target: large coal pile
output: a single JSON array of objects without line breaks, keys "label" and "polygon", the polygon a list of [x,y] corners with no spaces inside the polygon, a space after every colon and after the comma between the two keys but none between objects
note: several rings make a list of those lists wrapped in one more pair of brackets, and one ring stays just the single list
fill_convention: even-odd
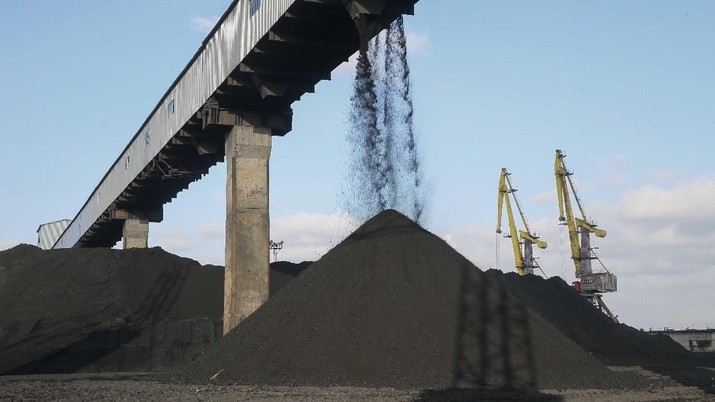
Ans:
[{"label": "large coal pile", "polygon": [[187,380],[199,383],[329,386],[334,385],[410,388],[445,388],[456,386],[487,388],[590,388],[619,386],[622,380],[513,296],[497,281],[486,275],[443,241],[396,211],[388,210],[371,219],[297,278],[217,343],[210,346],[181,371]]},{"label": "large coal pile", "polygon": [[[224,271],[222,267],[202,266],[195,261],[170,254],[158,248],[140,250],[76,249],[42,251],[35,246],[21,245],[0,253],[0,373],[24,373],[167,370],[191,352],[222,337]],[[295,264],[280,262],[271,265],[271,294],[277,292],[310,263]]]},{"label": "large coal pile", "polygon": [[565,335],[606,364],[611,365],[636,365],[681,363],[688,358],[688,353],[670,338],[664,335],[654,336],[623,324],[617,324],[601,312],[559,277],[554,277],[547,279],[534,275],[520,276],[514,272],[505,274],[496,270],[488,270],[487,275],[504,284],[513,295],[529,306],[557,328]]}]

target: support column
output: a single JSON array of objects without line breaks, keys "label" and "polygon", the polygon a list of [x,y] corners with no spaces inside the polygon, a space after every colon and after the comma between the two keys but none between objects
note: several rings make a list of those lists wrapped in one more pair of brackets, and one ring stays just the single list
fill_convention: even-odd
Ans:
[{"label": "support column", "polygon": [[241,321],[261,306],[269,297],[268,277],[269,273],[269,251],[270,233],[268,208],[269,204],[269,160],[272,142],[271,129],[242,126],[234,126],[226,139],[225,148],[227,171],[226,206],[226,232],[224,306],[223,333],[227,333]]},{"label": "support column", "polygon": [[131,218],[124,221],[123,234],[123,249],[138,248],[148,248],[148,243],[149,221],[144,219]]}]

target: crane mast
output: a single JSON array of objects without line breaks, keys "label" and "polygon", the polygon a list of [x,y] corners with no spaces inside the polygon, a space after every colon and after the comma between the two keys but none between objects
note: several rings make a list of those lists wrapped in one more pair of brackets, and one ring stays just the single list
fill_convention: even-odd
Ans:
[{"label": "crane mast", "polygon": [[[511,239],[515,262],[515,266],[519,275],[534,274],[535,269],[540,268],[536,262],[533,253],[533,245],[536,244],[539,248],[546,249],[547,243],[539,239],[529,228],[524,214],[515,193],[516,189],[512,186],[507,169],[502,168],[498,186],[498,212],[496,233],[502,234],[501,226],[503,209],[506,205],[507,218],[509,227],[509,234],[504,236]],[[517,231],[516,225],[510,200],[510,194],[513,199],[521,218],[525,230]],[[523,253],[520,246],[523,243]]]},{"label": "crane mast", "polygon": [[[590,235],[594,234],[601,239],[607,235],[606,231],[598,228],[596,224],[587,220],[583,207],[570,177],[572,173],[568,171],[564,162],[565,155],[557,149],[554,167],[559,205],[559,223],[566,225],[568,229],[572,259],[575,267],[575,275],[578,280],[573,283],[574,288],[578,291],[602,311],[617,322],[617,318],[608,308],[602,300],[602,293],[617,291],[617,276],[609,272],[593,272],[592,260],[598,259],[593,252]],[[580,217],[575,217],[573,209],[569,189],[573,197],[580,213]]]}]

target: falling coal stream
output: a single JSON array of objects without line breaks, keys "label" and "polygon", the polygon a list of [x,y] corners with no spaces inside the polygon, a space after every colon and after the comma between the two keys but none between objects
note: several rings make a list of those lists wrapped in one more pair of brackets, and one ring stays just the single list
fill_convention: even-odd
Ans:
[{"label": "falling coal stream", "polygon": [[351,162],[346,179],[347,187],[343,193],[343,202],[348,212],[362,220],[366,219],[386,209],[395,209],[401,211],[417,222],[421,220],[424,210],[424,194],[422,186],[422,175],[413,122],[414,111],[410,86],[410,72],[407,56],[407,44],[402,16],[384,32],[373,39],[368,46],[362,46],[359,52],[351,102],[349,141]]}]

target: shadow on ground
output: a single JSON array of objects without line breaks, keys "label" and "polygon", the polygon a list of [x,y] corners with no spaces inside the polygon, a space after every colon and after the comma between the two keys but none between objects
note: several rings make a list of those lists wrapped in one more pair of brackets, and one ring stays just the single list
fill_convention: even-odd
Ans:
[{"label": "shadow on ground", "polygon": [[522,390],[511,390],[507,389],[501,390],[471,389],[460,389],[454,388],[445,390],[428,390],[421,393],[414,401],[419,402],[466,401],[561,401],[562,397],[539,393],[538,391]]},{"label": "shadow on ground", "polygon": [[466,263],[462,268],[459,311],[455,361],[454,384],[452,388],[443,390],[426,390],[417,397],[415,401],[472,401],[476,400],[543,401],[561,401],[561,397],[539,393],[537,389],[537,375],[529,317],[525,306],[521,303],[515,303],[508,293],[505,287],[485,275],[478,275],[475,268]]}]

